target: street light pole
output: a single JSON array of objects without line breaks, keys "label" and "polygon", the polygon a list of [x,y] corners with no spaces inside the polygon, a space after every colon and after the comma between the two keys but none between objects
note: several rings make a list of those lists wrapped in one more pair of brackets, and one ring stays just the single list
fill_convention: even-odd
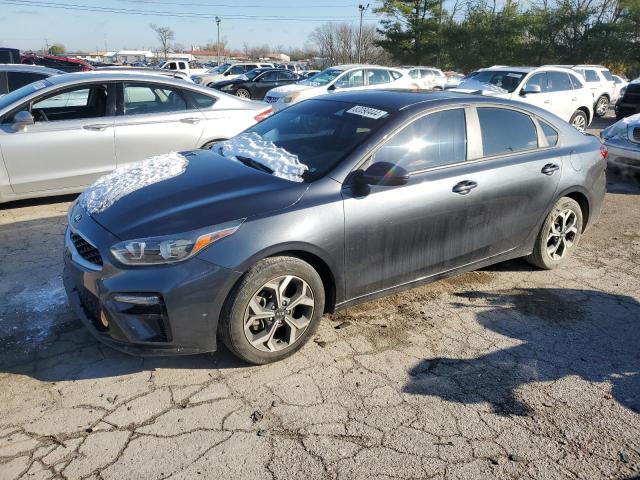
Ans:
[{"label": "street light pole", "polygon": [[216,15],[215,20],[215,21],[217,25],[217,62],[219,66],[220,64],[220,25],[221,19],[217,16]]},{"label": "street light pole", "polygon": [[358,65],[361,61],[362,36],[362,30],[363,16],[368,9],[369,7],[369,3],[365,6],[361,4],[359,4],[360,20],[359,28],[358,43],[357,61]]}]

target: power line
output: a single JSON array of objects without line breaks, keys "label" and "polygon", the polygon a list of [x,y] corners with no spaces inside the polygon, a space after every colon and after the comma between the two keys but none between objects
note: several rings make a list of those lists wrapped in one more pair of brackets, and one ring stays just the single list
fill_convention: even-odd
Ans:
[{"label": "power line", "polygon": [[[292,9],[291,5],[253,4],[254,5],[234,4],[206,3],[198,2],[178,2],[158,0],[121,0],[127,3],[138,4],[163,5],[172,6],[192,6],[213,7],[246,8],[288,9]],[[340,3],[333,4],[305,5],[304,9],[315,8],[339,8],[352,9],[354,5],[345,4],[345,2],[338,2]]]},{"label": "power line", "polygon": [[[0,4],[25,6],[88,12],[107,13],[148,16],[160,16],[178,18],[203,18],[209,20],[213,19],[217,15],[201,12],[176,12],[149,10],[128,9],[116,7],[104,7],[91,5],[75,4],[55,2],[47,2],[36,0],[0,0]],[[295,17],[272,16],[262,15],[247,15],[231,14],[223,16],[228,20],[256,20],[279,21],[328,22],[341,22],[349,19],[343,17],[339,18]],[[376,20],[374,17],[367,20]]]}]

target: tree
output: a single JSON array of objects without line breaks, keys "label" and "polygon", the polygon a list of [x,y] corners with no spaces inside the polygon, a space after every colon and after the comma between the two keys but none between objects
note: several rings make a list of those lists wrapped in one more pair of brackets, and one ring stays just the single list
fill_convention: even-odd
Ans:
[{"label": "tree", "polygon": [[[323,58],[325,65],[335,65],[355,62],[357,58],[358,38],[358,28],[346,23],[326,23],[316,28],[310,35],[310,43],[317,51],[317,55]],[[388,63],[389,57],[376,43],[380,40],[374,26],[364,25],[362,31],[362,49],[361,62],[366,63]]]},{"label": "tree", "polygon": [[60,55],[64,53],[65,53],[66,49],[64,45],[59,43],[55,43],[49,48],[48,53],[54,55]]},{"label": "tree", "polygon": [[164,26],[158,26],[154,24],[150,24],[150,28],[155,32],[159,41],[161,45],[162,50],[164,54],[164,59],[167,60],[168,56],[170,42],[174,39],[175,36],[173,31],[170,27]]}]

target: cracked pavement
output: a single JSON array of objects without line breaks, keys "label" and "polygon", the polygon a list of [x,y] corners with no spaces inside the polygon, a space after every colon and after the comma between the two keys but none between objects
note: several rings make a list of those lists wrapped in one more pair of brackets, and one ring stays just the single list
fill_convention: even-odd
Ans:
[{"label": "cracked pavement", "polygon": [[638,478],[640,467],[640,183],[611,174],[601,221],[584,236],[573,258],[558,271],[538,271],[519,259],[358,306],[325,318],[315,338],[297,354],[282,362],[260,367],[245,366],[223,349],[213,355],[145,359],[128,356],[96,343],[68,308],[61,282],[61,249],[66,210],[72,197],[22,202],[0,208],[0,459],[0,479],[73,479],[172,478],[278,479],[543,478]]}]

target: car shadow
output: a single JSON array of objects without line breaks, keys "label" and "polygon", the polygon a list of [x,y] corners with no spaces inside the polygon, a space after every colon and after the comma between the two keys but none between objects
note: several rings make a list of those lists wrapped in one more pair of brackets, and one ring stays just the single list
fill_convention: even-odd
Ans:
[{"label": "car shadow", "polygon": [[412,380],[403,388],[405,392],[417,395],[436,396],[448,401],[466,404],[489,403],[495,413],[502,415],[529,415],[533,409],[518,397],[518,389],[528,384],[542,382],[554,382],[569,376],[577,376],[589,382],[612,384],[612,397],[620,404],[636,412],[640,412],[640,352],[636,341],[640,334],[640,304],[632,297],[588,290],[531,288],[496,292],[468,291],[454,294],[471,302],[454,302],[455,308],[476,309],[476,320],[485,328],[506,338],[500,344],[514,344],[509,339],[519,341],[516,345],[498,349],[474,358],[453,358],[439,357],[422,359],[410,372]]},{"label": "car shadow", "polygon": [[5,209],[7,210],[15,208],[20,208],[43,205],[49,205],[59,203],[71,202],[77,198],[79,194],[68,194],[58,196],[37,198],[11,201],[1,204],[0,205],[0,210]]}]

